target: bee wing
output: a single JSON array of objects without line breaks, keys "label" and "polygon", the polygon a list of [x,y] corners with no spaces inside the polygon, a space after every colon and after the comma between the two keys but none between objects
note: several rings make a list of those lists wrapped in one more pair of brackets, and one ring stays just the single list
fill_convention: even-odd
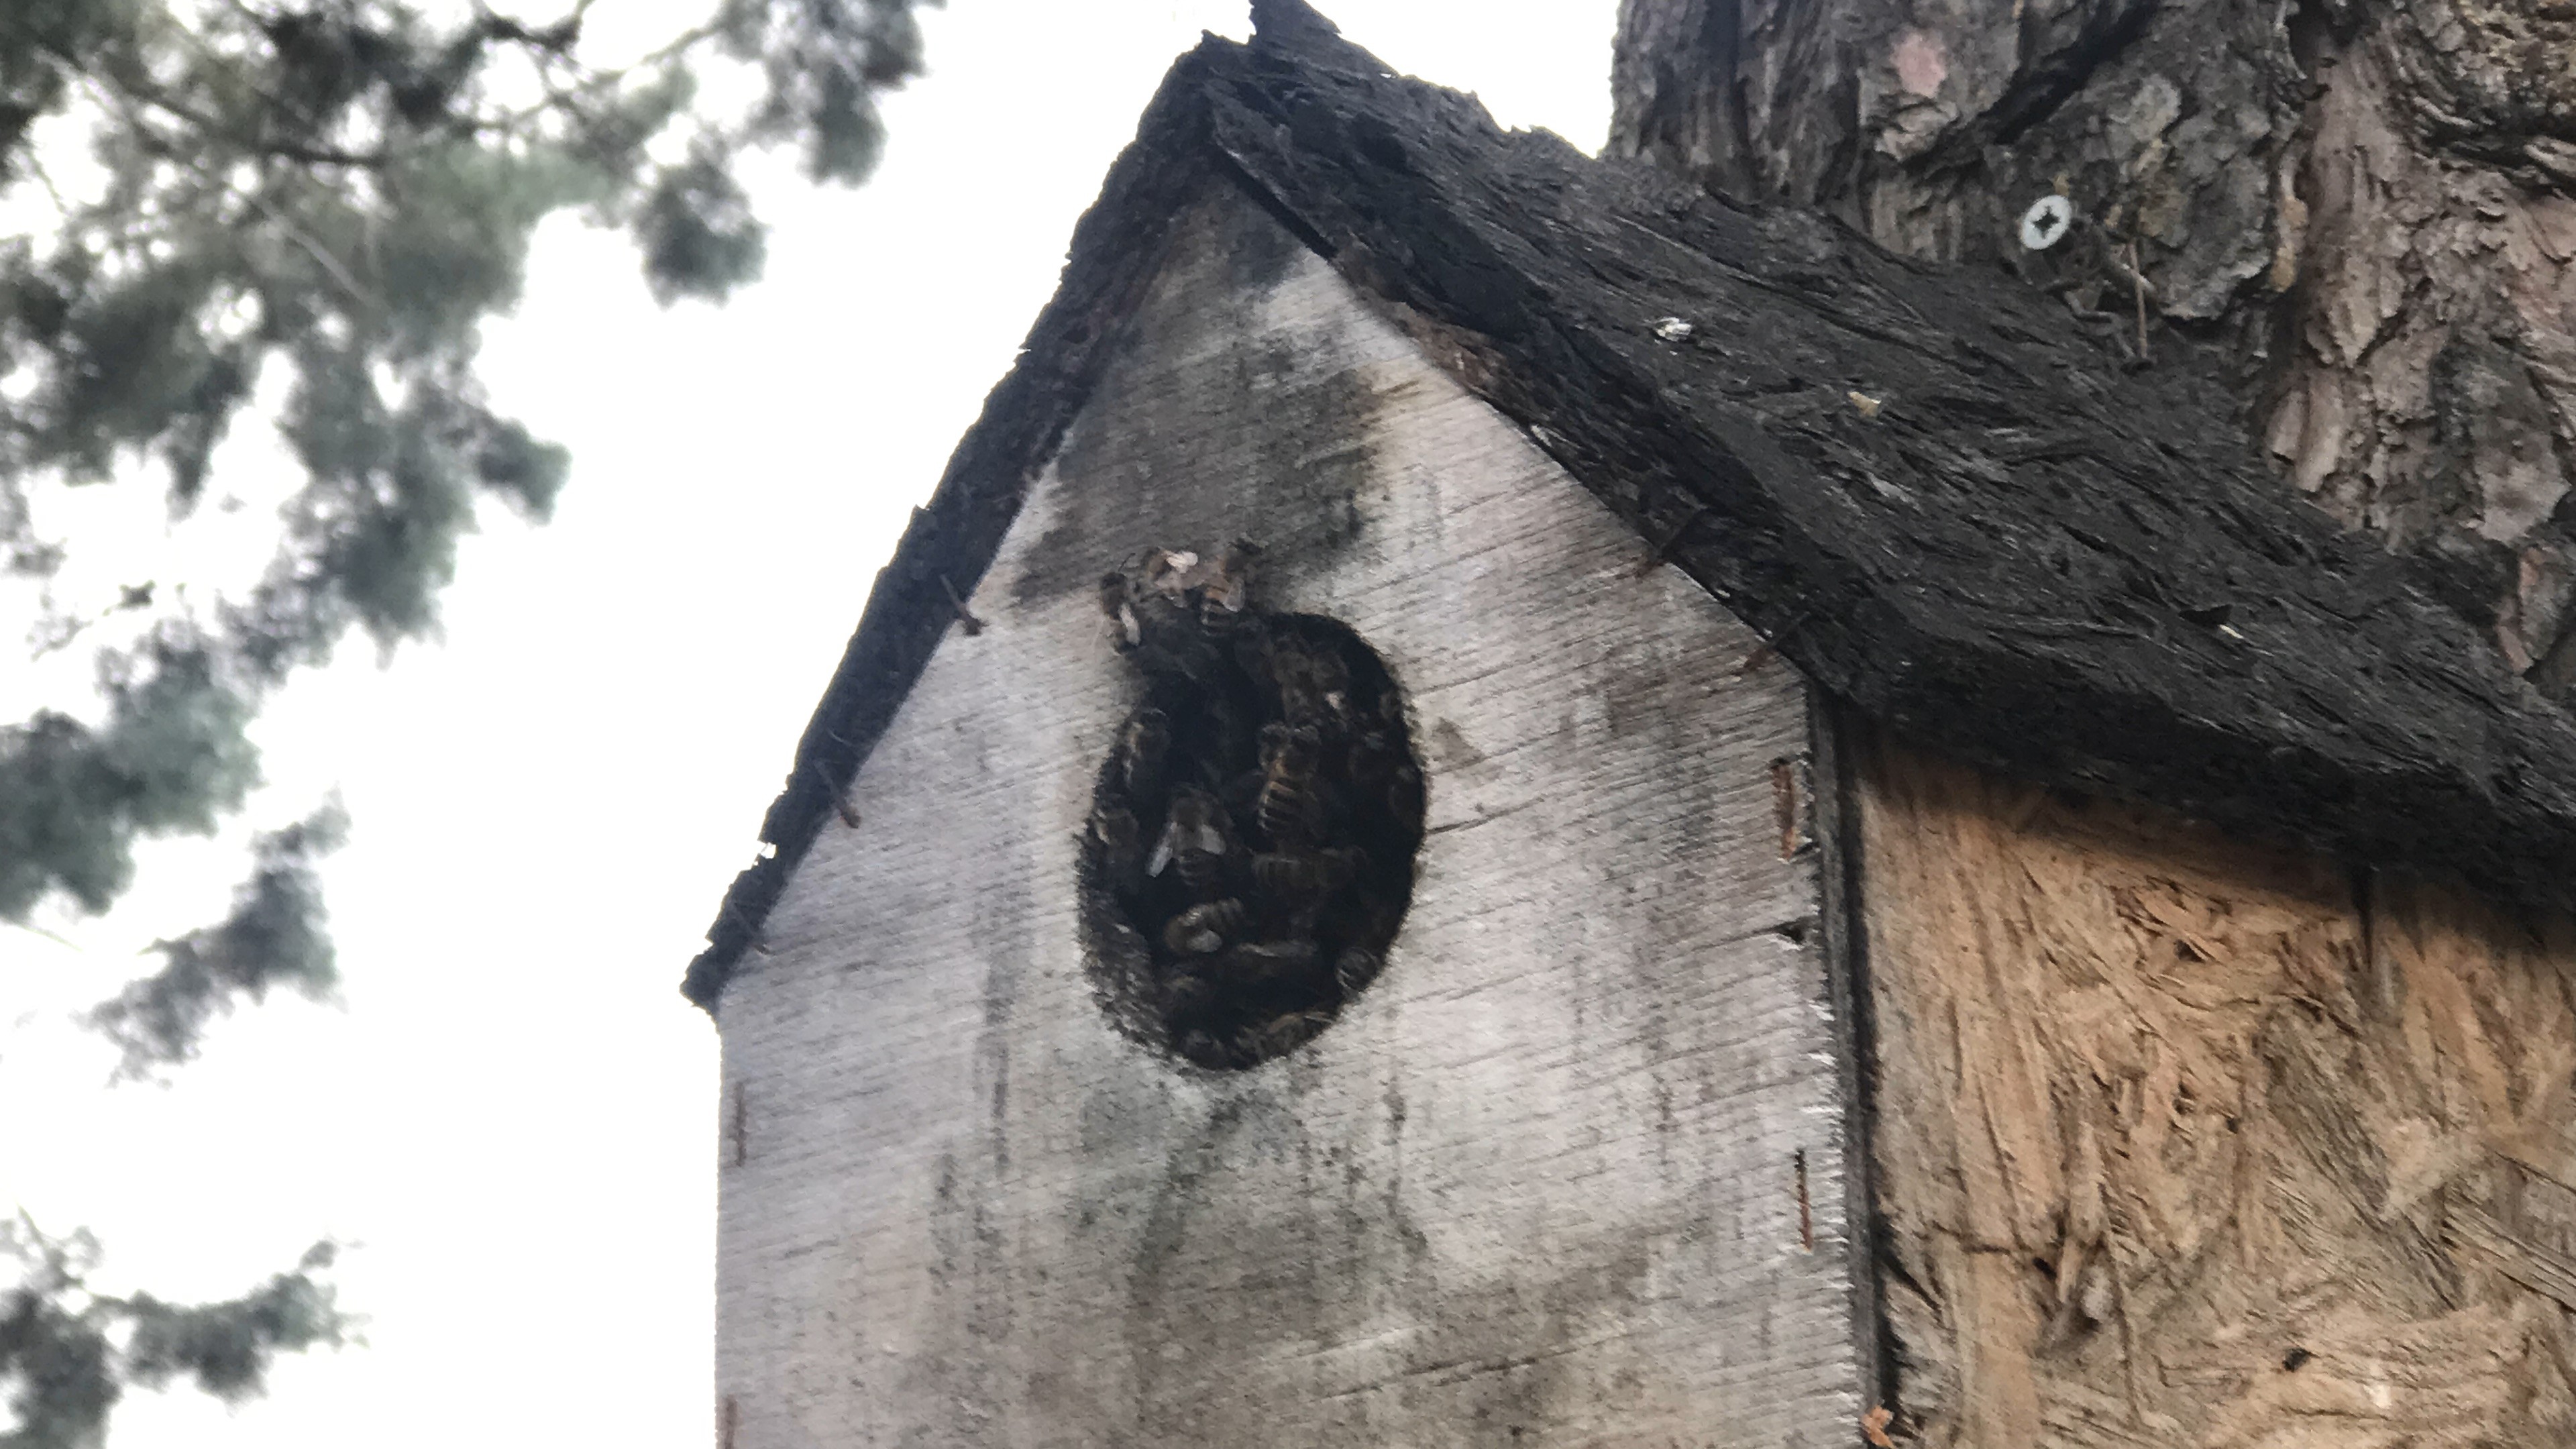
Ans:
[{"label": "bee wing", "polygon": [[1148,860],[1147,869],[1148,876],[1159,877],[1170,864],[1175,854],[1178,828],[1167,828],[1160,837]]},{"label": "bee wing", "polygon": [[1131,647],[1141,643],[1142,633],[1141,625],[1132,608],[1123,601],[1118,607],[1117,616],[1127,643]]}]

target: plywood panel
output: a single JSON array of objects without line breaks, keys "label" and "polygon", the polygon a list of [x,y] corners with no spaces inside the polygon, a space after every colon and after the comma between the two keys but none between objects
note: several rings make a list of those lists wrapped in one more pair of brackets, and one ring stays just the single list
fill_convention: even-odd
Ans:
[{"label": "plywood panel", "polygon": [[[970,604],[986,628],[949,636],[854,786],[855,827],[827,826],[720,1005],[727,1075],[745,1095],[740,1163],[723,1169],[720,1371],[737,1449],[795,1446],[1806,1446],[1850,1442],[1860,1417],[1842,1193],[1843,1125],[1798,762],[1808,745],[1801,683],[1506,423],[1434,370],[1262,214],[1238,201],[1212,204]],[[1428,776],[1431,821],[1412,912],[1378,983],[1313,1043],[1248,1074],[1184,1069],[1113,1032],[1091,1002],[1080,952],[1074,839],[1133,684],[1093,600],[1097,574],[1143,544],[1211,545],[1242,534],[1268,547],[1270,604],[1337,616],[1374,644],[1407,690]]]},{"label": "plywood panel", "polygon": [[2120,1445],[2263,1449],[2565,1444],[2575,1428],[2567,1305],[2576,1305],[2570,1075],[2576,1068],[2576,933],[2567,921],[2499,910],[2455,882],[2360,879],[2316,857],[2250,846],[2162,814],[2005,783],[1874,738],[1859,751],[1864,918],[1876,1034],[1876,1164],[1890,1263],[1884,1290],[1900,1351],[1903,1420],[1921,1442],[1978,1449]]}]

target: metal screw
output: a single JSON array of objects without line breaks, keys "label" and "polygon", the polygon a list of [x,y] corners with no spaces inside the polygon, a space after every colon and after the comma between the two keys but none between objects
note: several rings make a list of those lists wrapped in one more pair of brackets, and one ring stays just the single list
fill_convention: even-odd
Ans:
[{"label": "metal screw", "polygon": [[2045,251],[2063,239],[2070,229],[2074,214],[2072,204],[2065,196],[2052,193],[2043,196],[2031,204],[2020,222],[2019,239],[2026,250]]}]

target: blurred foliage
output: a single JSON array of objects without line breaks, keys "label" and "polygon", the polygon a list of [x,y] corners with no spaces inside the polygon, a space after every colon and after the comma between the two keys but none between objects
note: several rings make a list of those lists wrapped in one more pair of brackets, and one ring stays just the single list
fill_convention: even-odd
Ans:
[{"label": "blurred foliage", "polygon": [[[568,475],[567,453],[492,407],[474,372],[479,325],[517,302],[536,226],[564,211],[631,233],[656,298],[717,300],[760,275],[765,234],[736,175],[749,152],[790,147],[813,182],[859,183],[880,154],[879,97],[921,71],[917,0],[709,0],[713,13],[640,56],[603,60],[585,30],[593,0],[518,16],[476,0],[0,0],[0,570],[43,586],[83,544],[41,535],[34,502],[48,486],[156,487],[175,522],[200,508],[218,447],[257,398],[282,399],[273,422],[301,474],[257,584],[189,607],[170,589],[138,637],[100,652],[97,696],[0,725],[0,920],[23,922],[48,901],[104,912],[130,884],[138,838],[216,829],[259,780],[246,729],[277,685],[360,629],[382,650],[432,631],[461,537],[491,501],[542,521]],[[118,1377],[189,1376],[219,1395],[255,1390],[265,1353],[319,1340],[292,1312],[264,1328],[229,1312],[85,1296],[60,1251],[43,1249],[0,1325],[0,1390],[15,1394],[19,1423],[0,1445],[92,1444]],[[341,832],[335,810],[262,838],[228,919],[156,945],[162,967],[89,1016],[123,1051],[125,1076],[188,1059],[211,1018],[278,985],[323,994],[335,976],[313,864]],[[38,653],[61,647],[88,626],[39,623]],[[142,584],[118,607],[151,610],[155,590]]]},{"label": "blurred foliage", "polygon": [[[857,183],[880,150],[876,98],[921,68],[913,0],[724,0],[705,21],[635,62],[604,69],[584,59],[585,0],[542,25],[478,7],[446,21],[392,0],[200,0],[10,0],[0,8],[0,199],[46,198],[51,230],[0,239],[0,556],[23,575],[55,570],[73,544],[37,536],[28,491],[37,481],[106,482],[156,473],[175,517],[198,507],[214,452],[272,367],[287,372],[280,432],[306,478],[283,520],[276,558],[258,587],[112,661],[114,722],[96,729],[49,710],[0,735],[0,915],[16,920],[54,889],[97,911],[125,885],[136,835],[206,826],[238,803],[252,764],[238,736],[263,694],[296,666],[322,661],[354,625],[384,647],[431,630],[459,540],[488,498],[542,520],[567,476],[566,454],[490,408],[472,372],[480,323],[516,302],[533,229],[566,208],[633,232],[657,297],[718,299],[760,273],[764,233],[734,172],[747,149],[793,145],[813,180]],[[695,67],[734,62],[757,77],[756,95],[727,115],[696,104]],[[58,189],[36,136],[58,122],[88,145],[87,187]]]},{"label": "blurred foliage", "polygon": [[256,1396],[276,1354],[342,1343],[353,1322],[336,1309],[333,1291],[315,1277],[332,1264],[337,1248],[326,1242],[309,1249],[293,1271],[278,1274],[242,1298],[207,1304],[172,1304],[145,1294],[120,1297],[93,1292],[87,1279],[97,1266],[98,1248],[85,1233],[61,1240],[44,1236],[24,1221],[0,1225],[0,1252],[17,1258],[22,1268],[19,1284],[0,1295],[0,1380],[14,1425],[0,1432],[0,1449],[96,1449],[105,1443],[108,1418],[129,1384],[155,1390],[181,1380],[228,1403]]},{"label": "blurred foliage", "polygon": [[117,997],[94,1008],[87,1019],[123,1049],[119,1076],[138,1079],[193,1058],[206,1025],[240,998],[263,999],[271,986],[288,986],[311,998],[324,997],[338,980],[315,863],[341,843],[347,820],[335,803],[294,826],[260,836],[254,846],[255,872],[236,892],[232,910],[222,922],[152,946],[165,961],[160,971],[130,983]]}]

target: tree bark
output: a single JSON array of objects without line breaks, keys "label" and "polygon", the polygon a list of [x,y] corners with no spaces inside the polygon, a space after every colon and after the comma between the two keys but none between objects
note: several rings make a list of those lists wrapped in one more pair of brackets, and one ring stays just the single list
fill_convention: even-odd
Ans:
[{"label": "tree bark", "polygon": [[[2284,481],[2347,523],[2375,529],[2543,688],[2564,701],[2576,693],[2576,510],[2568,468],[2576,456],[2576,6],[2543,0],[2286,0],[2277,6],[2201,0],[1622,0],[1611,152],[1648,158],[1728,194],[1825,209],[1908,256],[2004,267],[2065,298],[2072,326],[2090,326],[2152,356],[2152,320],[2221,341],[2240,369],[2247,425],[2277,459]],[[2047,194],[2066,196],[2076,220],[2039,250],[2023,244],[2022,218]]]}]

